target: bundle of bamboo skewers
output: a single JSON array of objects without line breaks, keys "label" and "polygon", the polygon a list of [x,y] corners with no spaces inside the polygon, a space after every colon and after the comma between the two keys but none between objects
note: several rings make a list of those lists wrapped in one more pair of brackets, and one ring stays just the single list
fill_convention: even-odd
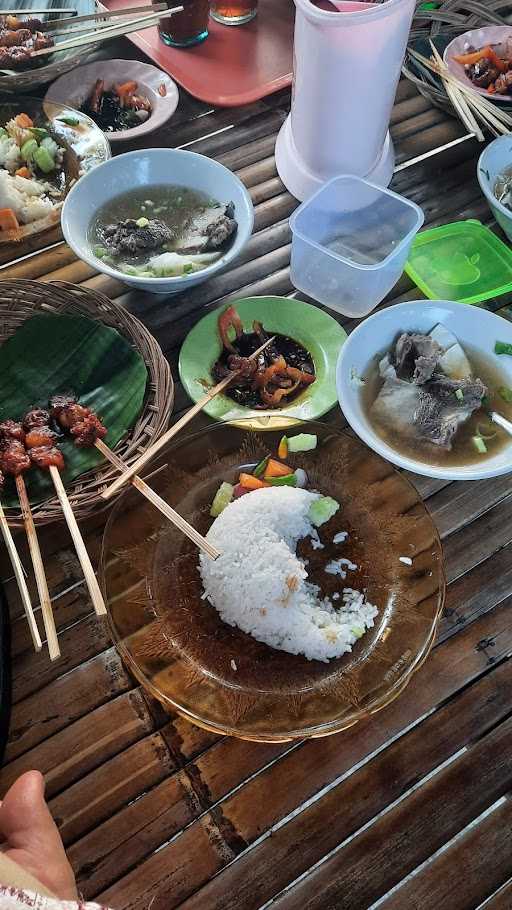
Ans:
[{"label": "bundle of bamboo skewers", "polygon": [[[50,659],[54,660],[60,656],[60,652],[50,596],[36,530],[22,471],[33,463],[43,466],[31,454],[43,446],[31,447],[30,432],[34,421],[35,431],[48,437],[47,454],[43,464],[49,471],[66,521],[69,529],[95,611],[98,617],[107,613],[99,585],[60,475],[63,464],[62,454],[54,444],[55,436],[49,425],[50,414],[44,410],[36,409],[27,414],[22,425],[9,420],[0,425],[0,444],[4,448],[9,444],[25,466],[23,470],[12,471],[15,481],[36,582]],[[224,390],[241,371],[232,372],[210,390],[169,430],[158,440],[129,468],[103,441],[106,430],[91,409],[82,407],[73,397],[51,402],[52,415],[62,429],[70,432],[78,444],[80,429],[90,431],[85,444],[92,445],[115,467],[121,472],[120,477],[104,491],[103,498],[108,499],[128,482],[197,546],[213,560],[219,556],[219,551],[168,504],[137,474],[212,398]],[[0,527],[13,567],[35,650],[41,650],[42,644],[22,564],[0,500]],[[275,339],[271,336],[247,359],[254,360]],[[75,416],[72,421],[73,408]]]},{"label": "bundle of bamboo skewers", "polygon": [[485,142],[484,129],[496,136],[506,134],[512,130],[512,116],[505,110],[499,107],[490,100],[476,92],[472,86],[464,83],[451,72],[442,59],[433,42],[430,41],[432,56],[428,58],[413,49],[409,49],[409,54],[419,67],[423,67],[441,78],[444,86],[455,112],[469,132],[473,134],[480,142]]}]

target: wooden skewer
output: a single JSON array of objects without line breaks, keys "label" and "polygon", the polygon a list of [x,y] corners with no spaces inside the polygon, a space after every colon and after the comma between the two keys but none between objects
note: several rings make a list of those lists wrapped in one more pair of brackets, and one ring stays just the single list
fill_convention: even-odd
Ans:
[{"label": "wooden skewer", "polygon": [[52,464],[49,469],[52,480],[71,535],[95,611],[98,616],[106,614],[105,604],[88,554],[80,531],[70,504],[58,468]]},{"label": "wooden skewer", "polygon": [[[62,30],[79,23],[88,22],[94,22],[101,25],[104,20],[109,20],[113,18],[131,15],[137,13],[144,13],[157,12],[167,8],[166,3],[160,3],[153,5],[145,5],[109,11],[106,10],[91,14],[79,16],[72,16],[68,18],[60,20],[48,20],[43,23],[42,31],[50,31]],[[18,15],[22,16],[27,14],[20,11]],[[47,10],[51,13],[54,10]]]},{"label": "wooden skewer", "polygon": [[160,18],[166,18],[184,10],[183,6],[178,6],[149,16],[123,23],[119,23],[114,26],[104,27],[99,30],[64,41],[56,43],[52,46],[31,52],[30,57],[34,58],[51,54],[59,51],[83,46],[108,40],[112,38],[119,37],[156,25]]},{"label": "wooden skewer", "polygon": [[[119,491],[124,484],[132,480],[157,453],[188,423],[215,397],[227,387],[237,375],[239,371],[233,371],[220,382],[211,389],[192,407],[165,433],[151,446],[118,478],[101,494],[103,499],[108,500]],[[247,359],[253,360],[269,345],[276,339],[273,335]]]},{"label": "wooden skewer", "polygon": [[16,485],[19,499],[36,581],[49,651],[50,660],[56,660],[60,655],[60,651],[49,591],[42,558],[31,508],[27,493],[24,479],[22,475],[16,475]]},{"label": "wooden skewer", "polygon": [[15,575],[28,623],[34,647],[37,652],[41,650],[42,644],[34,614],[27,585],[25,580],[23,567],[14,542],[3,508],[0,501],[0,526],[6,547],[8,551]]},{"label": "wooden skewer", "polygon": [[[220,552],[211,544],[191,525],[184,519],[149,486],[140,477],[136,476],[131,479],[131,484],[169,520],[213,560],[219,557]],[[98,439],[95,444],[97,450],[101,452],[107,460],[122,472],[126,470],[126,465],[103,441]]]}]

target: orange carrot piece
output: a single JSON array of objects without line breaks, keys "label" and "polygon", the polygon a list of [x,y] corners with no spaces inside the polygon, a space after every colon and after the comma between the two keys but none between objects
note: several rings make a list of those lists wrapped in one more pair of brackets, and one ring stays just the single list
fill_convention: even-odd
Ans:
[{"label": "orange carrot piece", "polygon": [[285,476],[289,475],[293,473],[293,469],[289,466],[281,463],[271,458],[268,462],[264,475],[265,478],[270,477],[278,477]]},{"label": "orange carrot piece", "polygon": [[267,483],[266,483],[253,475],[250,475],[245,473],[241,473],[239,479],[239,484],[246,489],[251,490],[255,490],[265,488],[271,486]]},{"label": "orange carrot piece", "polygon": [[19,113],[15,118],[15,123],[18,127],[23,128],[28,128],[33,127],[33,122],[31,118],[25,113]]},{"label": "orange carrot piece", "polygon": [[6,231],[15,230],[19,229],[19,223],[14,211],[10,208],[4,208],[0,210],[0,231]]},{"label": "orange carrot piece", "polygon": [[19,176],[30,180],[31,174],[27,167],[24,166],[15,171],[15,176]]},{"label": "orange carrot piece", "polygon": [[128,81],[124,83],[116,85],[116,91],[119,96],[128,95],[126,94],[131,94],[137,90],[137,81]]}]

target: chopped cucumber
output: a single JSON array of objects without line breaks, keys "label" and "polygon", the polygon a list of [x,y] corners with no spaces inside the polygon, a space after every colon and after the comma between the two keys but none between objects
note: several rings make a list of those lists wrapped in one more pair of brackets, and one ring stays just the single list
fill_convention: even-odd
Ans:
[{"label": "chopped cucumber", "polygon": [[21,147],[21,156],[24,161],[28,163],[33,159],[34,155],[38,148],[38,145],[36,139],[28,139]]},{"label": "chopped cucumber", "polygon": [[40,143],[40,147],[46,149],[53,158],[55,158],[59,150],[59,146],[51,136],[45,136]]},{"label": "chopped cucumber", "polygon": [[464,399],[464,395],[463,390],[459,388],[455,391],[455,395],[456,397],[459,401],[463,401]]},{"label": "chopped cucumber", "polygon": [[46,174],[49,173],[55,169],[55,163],[54,159],[46,148],[40,147],[34,152],[33,159],[35,163],[42,172]]},{"label": "chopped cucumber", "polygon": [[97,258],[102,259],[107,255],[107,250],[104,248],[100,246],[95,246],[93,249],[93,253]]},{"label": "chopped cucumber", "polygon": [[512,388],[508,387],[501,387],[497,390],[501,398],[508,403],[512,403]]},{"label": "chopped cucumber", "polygon": [[339,503],[331,497],[322,496],[312,503],[309,510],[309,517],[311,522],[318,527],[329,521],[339,509],[340,507]]},{"label": "chopped cucumber", "polygon": [[265,482],[273,486],[287,486],[296,487],[298,484],[296,473],[292,473],[287,475],[276,477],[265,477]]},{"label": "chopped cucumber", "polygon": [[215,518],[219,516],[222,512],[232,500],[234,491],[234,486],[227,482],[223,482],[217,491],[210,510],[210,515]]},{"label": "chopped cucumber", "polygon": [[495,344],[494,353],[498,355],[504,355],[502,354],[512,355],[512,344],[504,342],[498,341]]},{"label": "chopped cucumber", "polygon": [[356,626],[350,629],[352,633],[357,639],[361,638],[364,634],[365,629]]},{"label": "chopped cucumber", "polygon": [[140,218],[136,220],[136,225],[141,228],[146,227],[147,227],[149,223],[149,219],[145,217]]},{"label": "chopped cucumber", "polygon": [[471,439],[476,450],[481,454],[486,454],[488,450],[483,438],[479,436],[475,436]]},{"label": "chopped cucumber", "polygon": [[288,437],[288,451],[291,453],[296,453],[310,451],[316,449],[318,440],[316,435],[312,434],[301,433],[293,437]]}]

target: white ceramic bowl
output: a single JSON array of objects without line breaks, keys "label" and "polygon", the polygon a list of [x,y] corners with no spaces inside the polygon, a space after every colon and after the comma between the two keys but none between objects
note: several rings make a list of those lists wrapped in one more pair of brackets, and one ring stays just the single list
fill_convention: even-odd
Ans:
[{"label": "white ceramic bowl", "polygon": [[455,61],[454,57],[466,54],[470,46],[478,50],[489,45],[498,45],[505,42],[507,38],[512,37],[512,26],[502,26],[492,25],[474,29],[454,38],[446,48],[443,55],[444,62],[452,74],[476,93],[486,97],[493,102],[511,103],[512,99],[510,95],[490,94],[487,90],[475,86],[467,75],[464,65]]},{"label": "white ceramic bowl", "polygon": [[477,167],[477,174],[480,186],[494,215],[496,220],[508,237],[512,242],[512,211],[498,201],[494,193],[494,188],[498,177],[506,171],[512,169],[512,139],[510,135],[502,135],[489,144],[480,155]]},{"label": "white ceramic bowl", "polygon": [[164,72],[152,65],[132,60],[113,59],[98,61],[80,66],[56,80],[47,91],[45,100],[57,103],[65,103],[79,110],[90,94],[97,79],[104,79],[106,91],[116,84],[120,84],[133,80],[138,83],[137,93],[148,98],[151,104],[152,112],[150,117],[144,122],[130,129],[105,133],[111,142],[116,142],[135,139],[148,134],[160,127],[173,115],[178,104],[179,95],[176,83]]},{"label": "white ceramic bowl", "polygon": [[[254,220],[254,212],[250,195],[240,180],[224,166],[212,159],[189,151],[170,149],[150,149],[126,153],[112,159],[81,178],[69,193],[63,206],[61,220],[65,239],[78,257],[99,271],[138,289],[159,294],[172,295],[204,282],[220,271],[237,257],[251,236]],[[95,256],[88,238],[88,232],[92,221],[101,207],[128,189],[163,184],[184,186],[204,193],[220,202],[234,202],[238,230],[232,244],[221,257],[205,269],[184,276],[163,278],[146,278],[128,275],[106,264]]]},{"label": "white ceramic bowl", "polygon": [[481,463],[454,467],[435,466],[406,456],[387,444],[374,430],[364,411],[360,387],[352,379],[353,374],[363,378],[377,355],[385,353],[402,330],[428,332],[438,323],[445,325],[459,340],[463,347],[467,345],[480,354],[493,360],[498,364],[508,386],[512,387],[512,357],[504,355],[498,357],[493,353],[496,340],[512,343],[512,323],[483,309],[448,301],[412,301],[387,308],[368,318],[351,333],[341,350],[337,366],[337,389],[340,405],[347,420],[359,437],[371,448],[393,463],[417,474],[449,480],[476,480],[505,474],[512,471],[512,435],[508,445],[492,457],[483,458]]}]

